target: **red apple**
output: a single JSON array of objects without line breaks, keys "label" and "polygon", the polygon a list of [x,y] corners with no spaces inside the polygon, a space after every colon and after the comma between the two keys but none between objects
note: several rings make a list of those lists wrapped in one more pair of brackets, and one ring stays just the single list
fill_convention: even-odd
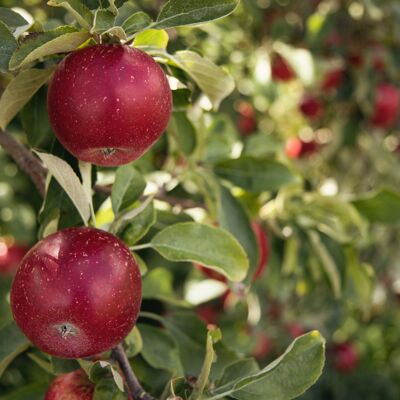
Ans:
[{"label": "red apple", "polygon": [[303,115],[311,119],[316,119],[320,117],[322,113],[322,105],[319,99],[312,95],[306,94],[303,98],[300,103],[299,108]]},{"label": "red apple", "polygon": [[305,332],[305,331],[304,327],[300,324],[296,322],[293,322],[287,325],[287,330],[290,336],[294,339],[300,336],[302,336]]},{"label": "red apple", "polygon": [[67,56],[59,65],[49,86],[48,97],[48,110],[51,123],[58,140],[78,159],[103,166],[116,166],[128,163],[138,158],[161,136],[169,121],[172,109],[172,96],[168,81],[162,69],[149,55],[137,49],[124,45],[96,45],[79,50]]},{"label": "red apple", "polygon": [[249,102],[245,101],[241,101],[238,106],[239,116],[237,122],[237,126],[241,134],[245,135],[249,135],[256,131],[257,125],[256,113],[253,106]]},{"label": "red apple", "polygon": [[385,128],[391,127],[397,118],[400,104],[400,93],[397,87],[387,83],[384,83],[377,86],[375,96],[374,113],[372,117],[371,121],[374,126]]},{"label": "red apple", "polygon": [[348,62],[355,68],[357,68],[362,67],[364,63],[364,59],[362,55],[358,53],[351,53],[348,57]]},{"label": "red apple", "polygon": [[94,392],[95,386],[88,378],[83,370],[78,370],[70,373],[58,376],[51,384],[45,396],[44,400],[92,400]]},{"label": "red apple", "polygon": [[279,54],[275,53],[272,58],[271,69],[272,78],[277,81],[287,82],[288,81],[292,80],[295,76],[295,74],[292,68],[284,58]]},{"label": "red apple", "polygon": [[333,349],[334,355],[334,367],[340,372],[345,374],[351,372],[358,366],[359,362],[359,355],[357,350],[354,345],[350,342],[340,343],[335,345]]},{"label": "red apple", "polygon": [[48,236],[33,247],[24,258],[18,270],[11,289],[11,306],[16,323],[33,344],[43,351],[55,356],[66,358],[80,358],[94,355],[108,350],[119,343],[133,328],[139,312],[141,301],[141,279],[138,265],[128,248],[116,237],[104,231],[90,228],[69,228]]},{"label": "red apple", "polygon": [[322,89],[328,91],[336,90],[337,89],[342,85],[344,77],[345,71],[342,69],[336,69],[328,72],[325,77],[322,84]]},{"label": "red apple", "polygon": [[273,343],[270,337],[265,333],[260,332],[256,336],[256,344],[252,351],[252,356],[258,359],[262,360],[266,358],[270,353],[273,348]]},{"label": "red apple", "polygon": [[205,323],[213,325],[216,325],[219,317],[220,311],[215,304],[203,304],[196,309],[196,313]]},{"label": "red apple", "polygon": [[7,240],[0,240],[0,275],[14,275],[17,269],[20,262],[23,258],[27,251],[26,247],[16,244],[11,244],[7,243]]},{"label": "red apple", "polygon": [[290,158],[295,159],[301,158],[312,154],[318,152],[318,144],[314,141],[306,142],[297,137],[294,137],[289,139],[286,143],[285,150],[286,155]]}]

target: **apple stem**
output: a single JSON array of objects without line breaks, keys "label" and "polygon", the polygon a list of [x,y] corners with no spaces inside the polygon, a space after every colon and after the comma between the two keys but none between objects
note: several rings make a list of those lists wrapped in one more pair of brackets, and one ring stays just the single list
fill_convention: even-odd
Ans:
[{"label": "apple stem", "polygon": [[157,400],[145,391],[139,382],[131,367],[130,363],[123,348],[121,344],[112,350],[112,356],[118,363],[124,375],[126,383],[128,387],[130,393],[134,399],[141,400]]},{"label": "apple stem", "polygon": [[12,136],[0,129],[0,144],[3,148],[13,159],[23,172],[24,171],[30,178],[43,198],[45,194],[46,180],[47,170],[33,154],[30,150],[20,143]]}]

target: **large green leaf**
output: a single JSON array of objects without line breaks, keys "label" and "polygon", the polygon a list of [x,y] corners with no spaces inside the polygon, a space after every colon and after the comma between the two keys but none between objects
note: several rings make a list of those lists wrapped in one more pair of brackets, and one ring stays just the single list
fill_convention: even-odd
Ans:
[{"label": "large green leaf", "polygon": [[191,155],[196,148],[197,139],[196,135],[196,131],[194,126],[187,116],[186,112],[174,112],[168,126],[168,133],[170,133],[176,143],[177,148],[185,155]]},{"label": "large green leaf", "polygon": [[240,281],[244,279],[247,273],[249,266],[248,259],[244,250],[233,236],[225,230],[206,225],[195,223],[181,223],[169,227],[161,231],[152,239],[151,243],[152,247],[156,250],[164,257],[172,261],[188,261],[197,262],[210,268],[222,274],[233,281]]},{"label": "large green leaf", "polygon": [[27,338],[23,335],[14,322],[13,322],[3,327],[0,331],[0,376],[2,375],[8,366],[17,356],[23,352],[28,348],[30,344]]},{"label": "large green leaf", "polygon": [[141,353],[143,357],[153,368],[170,371],[173,377],[183,375],[183,368],[179,356],[178,350],[174,341],[166,331],[149,325],[139,324],[138,327],[143,339],[143,347]]},{"label": "large green leaf", "polygon": [[400,219],[400,193],[390,189],[384,188],[376,192],[368,194],[353,201],[354,205],[362,215],[366,217],[369,221],[377,223],[394,224],[399,223]]},{"label": "large green leaf", "polygon": [[42,383],[41,381],[40,383],[36,383],[28,385],[21,387],[14,391],[8,394],[0,396],[0,400],[43,400],[45,393],[48,389],[48,382]]},{"label": "large green leaf", "polygon": [[259,258],[259,251],[255,235],[251,225],[249,217],[241,204],[231,193],[226,187],[221,185],[220,192],[220,200],[218,210],[218,218],[220,226],[230,232],[239,242],[243,247],[247,254],[250,264],[249,276],[252,276],[257,266]]},{"label": "large green leaf", "polygon": [[133,43],[135,47],[140,47],[142,46],[154,48],[165,49],[167,46],[169,41],[169,37],[166,31],[162,30],[148,29],[137,35]]},{"label": "large green leaf", "polygon": [[151,24],[152,21],[149,15],[141,11],[140,11],[131,15],[122,23],[122,27],[125,31],[127,35],[131,35],[137,32],[142,30]]},{"label": "large green leaf", "polygon": [[325,340],[317,331],[313,331],[296,339],[288,348],[283,355],[260,371],[244,377],[238,380],[235,376],[230,383],[224,380],[224,386],[219,387],[213,391],[208,400],[215,400],[229,396],[241,400],[263,400],[267,399],[282,400],[289,400],[298,397],[314,384],[321,374],[324,365],[325,357],[324,353],[325,347]]},{"label": "large green leaf", "polygon": [[90,29],[93,23],[94,15],[86,5],[80,0],[49,0],[47,4],[51,6],[58,7],[63,7],[68,11],[72,13],[77,21],[83,28]]},{"label": "large green leaf", "polygon": [[260,371],[260,369],[256,361],[252,358],[248,358],[237,361],[232,364],[228,365],[225,369],[222,376],[216,383],[216,388],[228,386],[232,387],[241,380],[243,379],[243,377],[254,375]]},{"label": "large green leaf", "polygon": [[235,9],[239,2],[238,0],[169,0],[162,9],[158,17],[156,23],[152,26],[158,29],[163,29],[185,25],[194,25],[221,18],[230,14]]},{"label": "large green leaf", "polygon": [[80,32],[75,28],[67,26],[63,26],[53,30],[40,33],[35,37],[24,42],[14,53],[10,60],[9,66],[10,70],[15,70],[41,58],[51,55],[70,52],[76,49],[91,37],[90,32]]},{"label": "large green leaf", "polygon": [[258,159],[247,157],[240,157],[242,158],[228,160],[217,164],[215,167],[216,174],[240,187],[252,192],[273,191],[277,190],[284,186],[298,181],[298,177],[283,164],[273,160],[263,159]]},{"label": "large green leaf", "polygon": [[94,32],[99,33],[103,33],[110,29],[114,27],[115,21],[115,16],[113,12],[109,10],[101,9],[97,9],[94,16],[93,26],[91,30],[92,34]]},{"label": "large green leaf", "polygon": [[53,71],[49,69],[31,69],[29,70],[21,71],[8,85],[2,95],[0,102],[0,128],[5,129],[9,123],[28,102],[33,96],[48,80]]},{"label": "large green leaf", "polygon": [[142,175],[131,165],[126,165],[118,168],[113,186],[111,198],[113,210],[116,215],[121,211],[130,206],[136,201],[137,201],[142,194],[146,186],[146,183]]},{"label": "large green leaf", "polygon": [[175,52],[173,59],[181,69],[183,69],[196,83],[203,92],[210,100],[215,110],[218,109],[220,104],[227,96],[231,94],[235,87],[234,79],[220,67],[216,65],[211,61],[192,51],[186,50]]},{"label": "large green leaf", "polygon": [[17,47],[17,42],[10,30],[1,20],[0,23],[0,70],[7,71],[9,67],[9,61],[12,55]]},{"label": "large green leaf", "polygon": [[11,9],[10,8],[0,7],[0,21],[4,23],[8,27],[13,30],[17,28],[25,25],[29,25],[29,23],[18,13],[17,13]]}]

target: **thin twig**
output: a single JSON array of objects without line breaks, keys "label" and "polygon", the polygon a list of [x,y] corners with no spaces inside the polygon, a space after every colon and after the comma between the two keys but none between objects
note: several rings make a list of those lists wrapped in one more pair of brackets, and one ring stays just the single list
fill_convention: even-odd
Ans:
[{"label": "thin twig", "polygon": [[146,392],[141,385],[135,375],[131,367],[128,359],[122,345],[119,345],[112,350],[112,356],[118,363],[125,377],[126,383],[128,387],[130,393],[133,397],[134,400],[157,400]]},{"label": "thin twig", "polygon": [[43,198],[45,194],[45,186],[47,171],[38,158],[34,156],[30,150],[22,144],[17,141],[14,137],[0,129],[0,144],[3,148],[13,159],[20,169],[30,177],[30,178]]}]

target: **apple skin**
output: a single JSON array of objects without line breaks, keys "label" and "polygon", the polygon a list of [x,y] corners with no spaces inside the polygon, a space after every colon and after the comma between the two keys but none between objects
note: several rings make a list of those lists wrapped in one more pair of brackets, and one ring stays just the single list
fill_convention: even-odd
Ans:
[{"label": "apple skin", "polygon": [[300,336],[302,336],[305,332],[305,328],[300,324],[296,322],[293,322],[287,325],[287,330],[290,336],[294,339]]},{"label": "apple skin", "polygon": [[394,123],[398,115],[400,104],[400,93],[399,89],[392,85],[387,83],[384,83],[377,86],[376,90],[375,97],[374,113],[372,117],[371,122],[374,126],[378,127],[387,128],[391,127]]},{"label": "apple skin", "polygon": [[347,374],[351,372],[356,369],[359,363],[359,355],[357,350],[354,345],[350,342],[346,342],[337,344],[333,347],[334,357],[333,363],[336,370],[341,373]]},{"label": "apple skin", "polygon": [[295,77],[295,74],[293,70],[286,60],[280,55],[278,54],[274,54],[272,58],[271,68],[271,72],[272,78],[276,81],[287,82],[291,80]]},{"label": "apple skin", "polygon": [[328,72],[325,76],[322,85],[322,89],[328,91],[332,91],[338,89],[342,84],[344,79],[345,73],[346,72],[342,69],[336,69]]},{"label": "apple skin", "polygon": [[322,113],[323,109],[322,110],[322,105],[319,99],[312,95],[306,94],[301,101],[299,107],[300,110],[303,115],[311,119],[316,119],[320,117]]},{"label": "apple skin", "polygon": [[285,147],[285,152],[288,157],[292,159],[297,159],[302,158],[317,152],[319,147],[318,143],[314,141],[306,142],[297,137],[293,137],[288,140]]},{"label": "apple skin", "polygon": [[17,244],[8,245],[6,241],[0,241],[0,276],[11,276],[15,274],[17,270],[19,264],[28,250],[27,248],[21,245]]},{"label": "apple skin", "polygon": [[237,122],[237,126],[241,134],[245,136],[249,135],[255,132],[257,128],[257,124],[256,113],[252,104],[246,101],[241,101],[238,106],[239,116]]},{"label": "apple skin", "polygon": [[[256,237],[257,244],[259,251],[259,261],[257,267],[253,276],[253,281],[257,280],[262,276],[265,271],[268,262],[270,249],[268,240],[265,232],[259,223],[253,220],[252,224],[252,228]],[[195,267],[203,273],[206,277],[222,282],[227,282],[227,278],[217,272],[206,267],[196,263]]]},{"label": "apple skin", "polygon": [[92,400],[94,392],[95,386],[88,378],[83,370],[76,370],[76,371],[58,376],[51,384],[45,396],[44,400]]},{"label": "apple skin", "polygon": [[68,228],[47,237],[35,245],[25,256],[15,277],[11,291],[11,306],[14,318],[18,326],[34,345],[46,353],[63,358],[80,358],[95,355],[111,349],[127,336],[135,324],[141,306],[141,278],[138,266],[132,254],[122,241],[107,232],[91,228]]},{"label": "apple skin", "polygon": [[103,166],[116,166],[128,163],[138,158],[159,138],[166,128],[172,112],[172,95],[167,78],[159,65],[147,54],[137,49],[124,45],[111,45],[107,44],[88,47],[70,54],[60,63],[49,86],[48,95],[48,111],[51,124],[56,135],[65,148],[80,160]]},{"label": "apple skin", "polygon": [[274,345],[272,339],[265,333],[261,332],[257,334],[256,335],[256,343],[254,347],[251,352],[252,356],[259,360],[263,360],[270,354],[273,349]]}]

